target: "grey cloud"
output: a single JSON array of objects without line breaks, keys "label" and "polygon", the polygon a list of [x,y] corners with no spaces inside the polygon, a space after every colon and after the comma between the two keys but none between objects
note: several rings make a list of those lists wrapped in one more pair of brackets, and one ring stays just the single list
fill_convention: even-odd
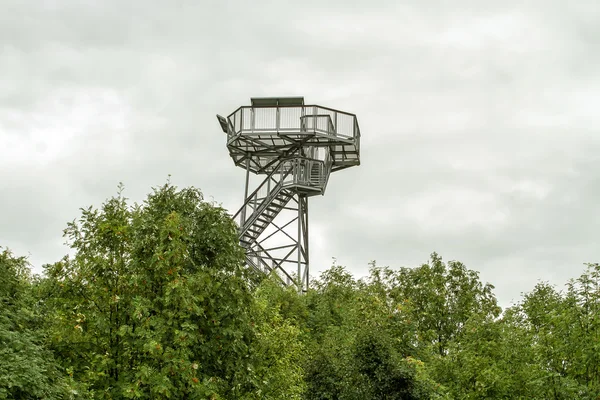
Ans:
[{"label": "grey cloud", "polygon": [[62,2],[5,1],[7,12],[0,14],[0,194],[0,221],[0,242],[30,255],[35,265],[56,260],[65,252],[60,230],[79,213],[77,208],[100,203],[115,192],[118,181],[125,182],[127,196],[137,201],[171,174],[175,185],[196,186],[234,213],[241,204],[244,172],[232,164],[214,114],[228,114],[254,96],[304,95],[307,101],[357,113],[362,132],[362,166],[332,175],[326,196],[311,199],[311,240],[313,275],[330,265],[332,255],[358,275],[364,275],[370,259],[395,267],[421,264],[434,249],[446,259],[461,260],[494,284],[504,305],[543,278],[559,283],[579,274],[585,261],[594,261],[600,140],[595,106],[600,100],[597,45],[600,15],[595,1],[581,1],[568,6],[546,1],[485,3],[478,1],[363,2],[174,2],[170,5],[134,1]]}]

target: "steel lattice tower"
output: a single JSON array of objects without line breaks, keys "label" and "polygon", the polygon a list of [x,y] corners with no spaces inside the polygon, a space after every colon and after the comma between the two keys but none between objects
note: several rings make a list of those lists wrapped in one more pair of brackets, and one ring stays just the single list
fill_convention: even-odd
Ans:
[{"label": "steel lattice tower", "polygon": [[[277,98],[251,98],[251,106],[242,106],[227,117],[217,116],[222,129],[227,135],[227,146],[234,163],[246,170],[244,204],[234,216],[239,228],[240,243],[246,250],[247,265],[265,273],[276,272],[285,284],[295,284],[299,291],[307,291],[309,280],[308,197],[324,194],[331,173],[360,164],[360,132],[356,115],[316,105],[305,105],[303,97],[282,97]],[[249,193],[251,173],[265,178]]]}]

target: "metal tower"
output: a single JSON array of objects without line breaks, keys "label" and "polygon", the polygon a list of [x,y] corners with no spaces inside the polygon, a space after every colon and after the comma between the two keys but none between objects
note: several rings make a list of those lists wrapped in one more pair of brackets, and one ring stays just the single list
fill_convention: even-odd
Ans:
[{"label": "metal tower", "polygon": [[[246,249],[247,265],[267,274],[275,270],[285,284],[295,284],[300,292],[308,289],[309,277],[308,197],[324,194],[331,172],[359,165],[360,132],[356,115],[316,105],[305,105],[303,97],[281,97],[277,98],[251,98],[251,106],[242,106],[227,117],[217,116],[222,129],[227,135],[227,146],[234,163],[246,170],[244,204],[234,216],[239,228],[240,243]],[[256,176],[264,176],[264,180],[250,193],[250,171]]]}]

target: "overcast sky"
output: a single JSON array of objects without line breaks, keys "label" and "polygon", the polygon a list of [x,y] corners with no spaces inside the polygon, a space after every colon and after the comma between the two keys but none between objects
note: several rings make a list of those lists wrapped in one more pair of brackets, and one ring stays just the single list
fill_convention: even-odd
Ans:
[{"label": "overcast sky", "polygon": [[312,276],[331,265],[332,256],[358,276],[366,274],[369,260],[393,267],[420,265],[436,250],[445,260],[460,260],[494,285],[502,306],[519,300],[521,292],[531,290],[539,279],[562,285],[583,271],[583,263],[598,261],[600,213],[600,1],[547,1],[418,0],[410,1],[164,1],[0,0],[0,244],[29,257],[37,270],[67,253],[61,231],[83,206],[98,206],[124,182],[127,196],[140,202],[153,186],[165,184],[168,174],[178,187],[195,186],[234,213],[242,204],[244,171],[232,165],[215,114],[229,114],[252,97],[301,95],[309,102],[356,113],[362,131],[361,166],[333,174],[324,197],[310,198]]}]

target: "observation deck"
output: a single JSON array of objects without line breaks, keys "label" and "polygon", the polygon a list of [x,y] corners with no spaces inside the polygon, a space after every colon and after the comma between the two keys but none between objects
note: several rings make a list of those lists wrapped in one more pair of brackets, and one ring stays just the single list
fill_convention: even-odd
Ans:
[{"label": "observation deck", "polygon": [[227,135],[227,146],[235,165],[258,174],[270,174],[276,170],[283,159],[295,157],[305,157],[322,162],[332,172],[354,166],[360,165],[360,131],[356,115],[317,105],[305,105],[303,97],[278,97],[276,98],[251,98],[251,106],[241,106],[227,117],[217,116],[222,129]]}]

